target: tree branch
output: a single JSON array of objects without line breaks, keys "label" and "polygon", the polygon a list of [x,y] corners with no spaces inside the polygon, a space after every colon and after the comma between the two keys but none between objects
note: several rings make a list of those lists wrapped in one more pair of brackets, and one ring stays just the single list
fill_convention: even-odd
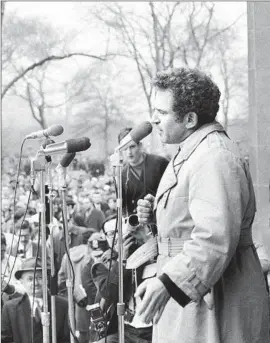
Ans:
[{"label": "tree branch", "polygon": [[20,79],[24,76],[31,70],[35,69],[37,67],[41,66],[45,63],[54,60],[60,60],[68,58],[75,56],[81,56],[88,57],[101,60],[102,61],[106,61],[106,58],[93,55],[84,53],[71,53],[61,56],[54,56],[56,55],[49,56],[43,59],[38,62],[34,63],[28,67],[11,81],[5,87],[2,93],[1,97],[3,100],[3,98],[9,89]]}]

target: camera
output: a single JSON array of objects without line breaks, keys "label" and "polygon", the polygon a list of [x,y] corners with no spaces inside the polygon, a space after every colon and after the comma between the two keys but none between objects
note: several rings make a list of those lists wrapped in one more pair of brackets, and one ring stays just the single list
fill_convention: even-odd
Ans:
[{"label": "camera", "polygon": [[104,316],[103,312],[100,307],[100,304],[98,303],[95,304],[86,306],[86,310],[90,312],[90,329],[94,331],[98,336],[98,338],[99,340],[105,337],[106,336],[107,326],[107,322]]}]

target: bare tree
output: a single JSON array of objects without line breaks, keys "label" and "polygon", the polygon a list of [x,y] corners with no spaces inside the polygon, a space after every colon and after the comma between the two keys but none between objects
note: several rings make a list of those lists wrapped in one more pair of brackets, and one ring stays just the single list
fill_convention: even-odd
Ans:
[{"label": "bare tree", "polygon": [[102,141],[104,154],[107,157],[112,150],[111,145],[112,139],[115,138],[115,130],[120,127],[128,123],[128,122],[124,114],[126,111],[122,101],[122,95],[117,92],[115,80],[119,75],[112,73],[110,63],[102,64],[98,61],[87,70],[89,71],[83,70],[73,79],[71,88],[72,92],[71,96],[73,105],[72,115],[73,121],[72,128],[76,135],[91,134],[92,137],[95,136],[97,140]]},{"label": "bare tree", "polygon": [[[245,103],[247,103],[247,65],[246,56],[238,53],[237,56],[233,56],[233,44],[238,48],[237,39],[237,34],[234,28],[222,35],[222,39],[216,40],[216,58],[218,62],[218,66],[223,86],[222,93],[221,102],[222,113],[223,117],[221,120],[226,130],[230,120],[229,115],[231,106],[233,101],[237,102],[239,109],[239,105],[246,109]],[[244,117],[238,112],[238,118]]]},{"label": "bare tree", "polygon": [[81,53],[71,53],[60,56],[53,56],[55,55],[48,56],[38,62],[32,64],[26,68],[22,71],[7,84],[4,88],[1,97],[2,99],[11,87],[15,85],[15,83],[23,78],[29,71],[33,70],[38,67],[39,67],[48,62],[55,60],[61,60],[69,58],[75,56],[81,56],[102,60],[100,61],[105,61],[106,60],[106,56],[102,57],[103,56],[97,56],[89,54]]},{"label": "bare tree", "polygon": [[41,68],[45,64],[55,61],[59,61],[73,57],[78,56],[86,57],[92,60],[98,59],[104,62],[108,56],[104,55],[99,56],[86,52],[79,51],[75,52],[66,51],[65,48],[67,44],[66,40],[50,25],[45,22],[40,21],[36,19],[30,19],[26,21],[17,16],[13,12],[6,17],[5,24],[3,25],[2,54],[3,82],[3,88],[1,96],[2,100],[6,94],[18,81],[23,80],[24,76],[35,69]]},{"label": "bare tree", "polygon": [[152,114],[152,108],[151,104],[152,88],[150,81],[156,71],[169,68],[169,67],[182,66],[199,68],[213,64],[215,53],[214,49],[216,40],[226,32],[229,31],[235,22],[223,27],[219,26],[214,17],[215,5],[211,3],[183,3],[179,2],[171,3],[158,3],[148,2],[148,10],[144,14],[140,13],[135,13],[120,3],[106,3],[102,9],[100,5],[94,13],[95,17],[104,24],[110,27],[115,37],[121,44],[118,54],[134,61],[136,66],[137,70],[148,106],[150,117]]}]

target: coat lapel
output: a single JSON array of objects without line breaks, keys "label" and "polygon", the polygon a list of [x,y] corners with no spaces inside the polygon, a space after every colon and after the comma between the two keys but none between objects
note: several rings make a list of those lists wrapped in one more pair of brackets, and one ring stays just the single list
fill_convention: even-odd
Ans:
[{"label": "coat lapel", "polygon": [[[171,189],[178,183],[177,175],[183,164],[190,156],[201,142],[205,138],[211,133],[215,131],[223,131],[224,133],[224,128],[217,122],[212,123],[204,125],[187,138],[181,148],[170,162],[160,182],[157,192],[154,205],[154,211],[156,208],[158,203],[162,200],[165,204],[169,194],[170,189]],[[166,192],[167,196],[163,196]]]},{"label": "coat lapel", "polygon": [[21,340],[22,338],[22,343],[26,343],[31,342],[32,322],[31,312],[30,301],[27,295],[25,294],[20,301],[15,309],[16,313],[15,315],[17,319],[19,331],[22,335]]},{"label": "coat lapel", "polygon": [[173,164],[174,159],[172,160],[171,160],[167,167],[167,168],[162,178],[158,187],[157,193],[155,198],[154,209],[155,210],[158,203],[161,199],[163,195],[177,184],[177,178]]}]

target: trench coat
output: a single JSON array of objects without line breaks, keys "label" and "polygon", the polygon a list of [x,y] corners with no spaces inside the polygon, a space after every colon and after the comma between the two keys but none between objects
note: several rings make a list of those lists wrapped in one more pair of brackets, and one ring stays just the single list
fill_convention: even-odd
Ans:
[{"label": "trench coat", "polygon": [[[76,246],[72,247],[69,251],[70,259],[72,263],[74,274],[74,292],[78,293],[79,289],[82,284],[82,271],[85,266],[91,258],[87,253],[88,249],[87,244],[83,244]],[[84,307],[80,307],[75,300],[75,313],[76,331],[87,332],[89,331],[90,316],[90,312]],[[68,294],[67,292],[66,281],[68,278],[68,262],[67,253],[63,257],[60,269],[58,273],[58,283],[60,294],[64,296]]]},{"label": "trench coat", "polygon": [[158,323],[154,326],[152,343],[269,343],[268,297],[264,277],[257,254],[252,241],[251,228],[256,209],[254,192],[250,175],[247,166],[239,154],[236,144],[229,138],[220,124],[215,122],[203,126],[181,143],[179,151],[171,161],[162,177],[155,200],[154,209],[156,213],[158,232],[158,245],[159,253],[157,263],[158,275],[166,274],[174,284],[184,292],[192,301],[182,308],[171,296]]}]

